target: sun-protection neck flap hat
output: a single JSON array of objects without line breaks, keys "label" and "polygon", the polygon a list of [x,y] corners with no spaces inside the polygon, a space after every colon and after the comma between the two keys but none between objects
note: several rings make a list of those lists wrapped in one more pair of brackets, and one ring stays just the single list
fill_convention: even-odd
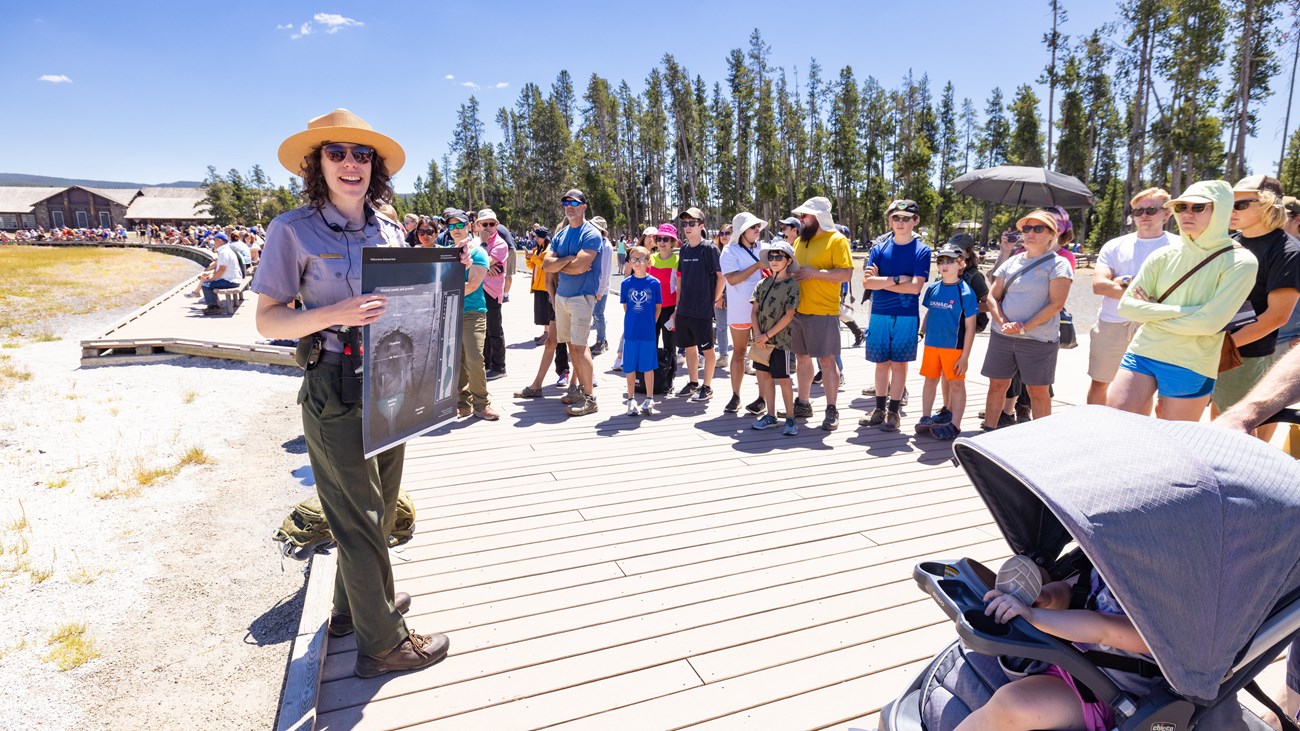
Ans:
[{"label": "sun-protection neck flap hat", "polygon": [[825,231],[834,231],[834,223],[831,212],[833,203],[825,197],[818,196],[809,199],[800,206],[792,210],[792,214],[799,215],[811,214],[815,216],[821,229]]},{"label": "sun-protection neck flap hat", "polygon": [[[1158,420],[1101,406],[1079,406],[1019,428],[957,439],[953,451],[1013,551],[1050,568],[1070,541],[1077,542],[1150,649],[1165,678],[1177,692],[1199,704],[1213,701],[1237,659],[1280,601],[1300,593],[1300,552],[1293,537],[1300,520],[1300,464],[1282,451],[1248,435],[1197,423]],[[1069,443],[1070,449],[1024,447]],[[1099,455],[1107,461],[1105,470],[1096,470]]]},{"label": "sun-protection neck flap hat", "polygon": [[742,242],[741,234],[756,224],[765,227],[768,222],[749,212],[742,212],[734,216],[731,225],[733,230],[731,242]]},{"label": "sun-protection neck flap hat", "polygon": [[340,108],[311,120],[307,123],[307,129],[290,136],[281,145],[278,152],[278,160],[292,175],[302,175],[304,158],[323,143],[333,142],[363,145],[373,148],[383,159],[389,175],[394,175],[404,166],[405,156],[403,148],[391,138],[375,131],[368,123],[346,109]]},{"label": "sun-protection neck flap hat", "polygon": [[[1234,201],[1233,191],[1225,180],[1196,181],[1179,196],[1167,202],[1164,206],[1172,210],[1176,204],[1183,203],[1195,204],[1200,203],[1211,203],[1214,207],[1211,219],[1205,230],[1195,240],[1185,234],[1181,236],[1184,243],[1206,251],[1214,251],[1236,243],[1230,238],[1229,227],[1232,205]],[[1179,219],[1176,213],[1174,219]]]}]

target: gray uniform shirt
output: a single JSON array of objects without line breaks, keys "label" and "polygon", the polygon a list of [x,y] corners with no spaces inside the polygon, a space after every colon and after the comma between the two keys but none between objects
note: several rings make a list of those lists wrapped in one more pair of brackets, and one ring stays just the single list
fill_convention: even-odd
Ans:
[{"label": "gray uniform shirt", "polygon": [[[300,296],[306,309],[330,305],[361,293],[361,248],[365,246],[404,246],[404,231],[400,225],[366,208],[366,222],[360,231],[349,230],[348,220],[327,200],[320,209],[310,205],[283,213],[269,224],[258,268],[249,289],[278,301],[287,303]],[[342,345],[336,334],[326,330],[324,346],[327,351],[342,352]]]}]

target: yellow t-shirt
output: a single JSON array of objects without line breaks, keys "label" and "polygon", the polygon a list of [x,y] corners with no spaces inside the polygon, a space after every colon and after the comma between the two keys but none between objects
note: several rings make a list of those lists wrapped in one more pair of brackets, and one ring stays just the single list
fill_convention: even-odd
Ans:
[{"label": "yellow t-shirt", "polygon": [[[801,267],[809,267],[820,270],[849,269],[853,267],[848,239],[836,231],[821,231],[808,242],[798,239],[794,247],[795,259]],[[840,294],[842,283],[819,280],[800,281],[800,297],[797,313],[811,315],[838,315],[840,310]]]},{"label": "yellow t-shirt", "polygon": [[531,291],[536,292],[543,292],[547,291],[545,281],[546,274],[543,269],[543,263],[545,251],[538,253],[531,253],[527,255],[526,260],[527,265],[532,272]]}]

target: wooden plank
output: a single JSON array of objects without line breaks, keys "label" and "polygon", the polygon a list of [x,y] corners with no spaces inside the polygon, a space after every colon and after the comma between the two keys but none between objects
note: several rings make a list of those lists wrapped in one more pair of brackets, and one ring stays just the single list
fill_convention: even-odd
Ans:
[{"label": "wooden plank", "polygon": [[298,631],[293,642],[276,724],[277,731],[311,731],[315,723],[318,692],[329,639],[327,631],[332,604],[337,557],[335,551],[314,554],[311,559],[310,569]]}]

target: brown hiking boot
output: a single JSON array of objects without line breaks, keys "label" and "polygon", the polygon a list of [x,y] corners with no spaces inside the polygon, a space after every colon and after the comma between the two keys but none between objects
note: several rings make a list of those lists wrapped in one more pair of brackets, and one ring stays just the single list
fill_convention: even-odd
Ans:
[{"label": "brown hiking boot", "polygon": [[[351,614],[333,613],[329,624],[329,634],[333,637],[342,637],[352,633],[354,629],[353,620]],[[408,612],[411,604],[411,596],[404,592],[395,592],[395,605],[398,612],[403,615]]]},{"label": "brown hiking boot", "polygon": [[458,404],[457,409],[457,417],[464,417],[469,416],[472,412],[472,408],[467,404]]},{"label": "brown hiking boot", "polygon": [[449,639],[443,634],[422,635],[409,631],[408,637],[382,656],[378,657],[358,654],[355,666],[356,676],[363,678],[372,678],[391,672],[423,669],[439,662],[445,658],[449,649]]},{"label": "brown hiking boot", "polygon": [[473,412],[473,415],[477,418],[488,421],[495,421],[499,419],[499,414],[489,406],[486,406],[481,409]]},{"label": "brown hiking boot", "polygon": [[596,400],[593,396],[585,396],[581,401],[576,401],[565,409],[570,416],[582,416],[598,412]]}]

